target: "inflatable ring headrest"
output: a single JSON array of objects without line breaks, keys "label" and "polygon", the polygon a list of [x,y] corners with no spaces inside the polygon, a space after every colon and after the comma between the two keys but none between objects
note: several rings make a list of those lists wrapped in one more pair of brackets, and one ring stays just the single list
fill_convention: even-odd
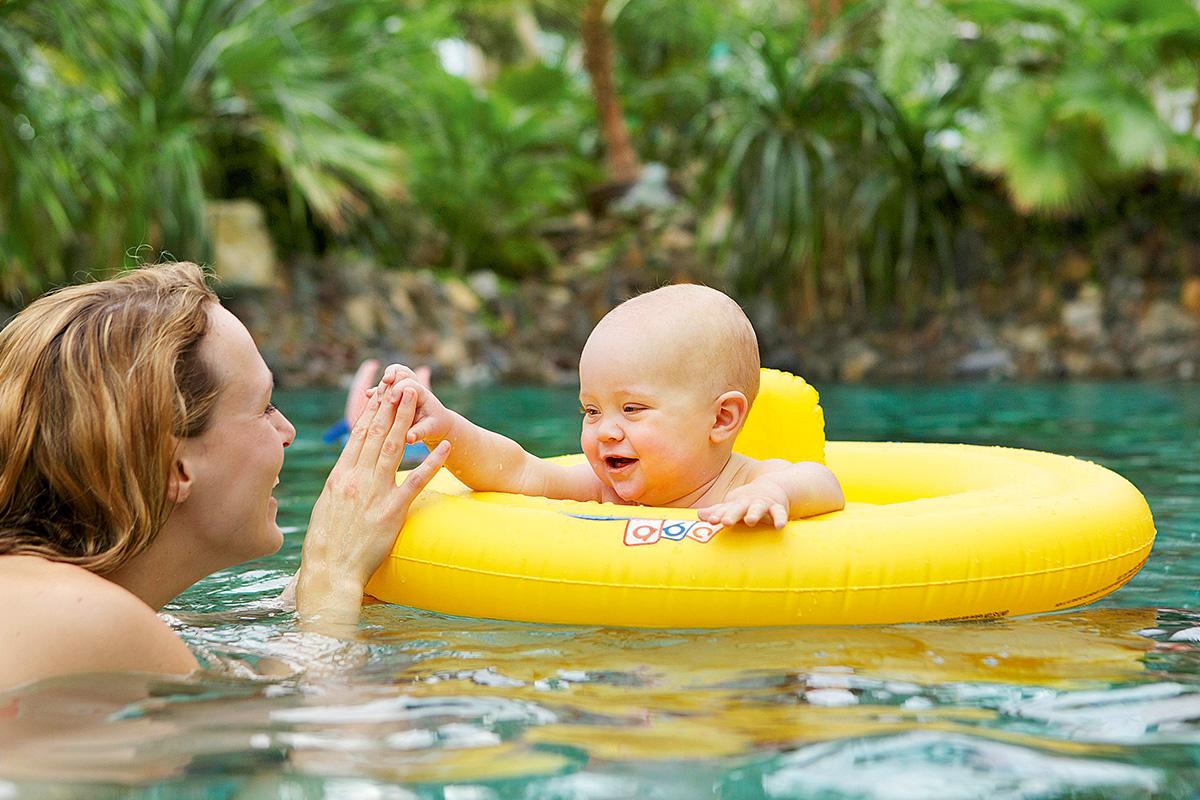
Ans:
[{"label": "inflatable ring headrest", "polygon": [[825,464],[825,436],[823,412],[820,405],[818,392],[802,378],[780,370],[762,369],[761,374],[760,389],[746,422],[735,443],[734,451],[756,459],[779,458],[794,462],[809,461]]}]

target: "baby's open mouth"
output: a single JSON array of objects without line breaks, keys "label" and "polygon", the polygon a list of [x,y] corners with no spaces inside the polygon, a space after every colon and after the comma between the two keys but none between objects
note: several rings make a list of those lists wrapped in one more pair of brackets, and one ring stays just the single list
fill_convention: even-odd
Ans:
[{"label": "baby's open mouth", "polygon": [[616,456],[608,456],[603,459],[608,469],[618,470],[637,462],[637,458],[632,458]]}]

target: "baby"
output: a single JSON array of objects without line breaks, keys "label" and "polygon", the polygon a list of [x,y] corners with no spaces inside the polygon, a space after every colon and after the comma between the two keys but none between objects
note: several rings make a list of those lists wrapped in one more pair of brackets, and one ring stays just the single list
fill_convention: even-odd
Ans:
[{"label": "baby", "polygon": [[697,285],[673,285],[640,295],[614,308],[593,330],[582,352],[579,369],[582,422],[581,444],[587,464],[563,465],[535,458],[510,439],[479,427],[447,408],[404,367],[390,376],[417,392],[418,408],[408,442],[450,440],[451,450],[445,466],[470,488],[584,501],[696,508],[701,521],[724,525],[769,523],[780,529],[788,520],[839,510],[845,505],[840,485],[829,469],[815,462],[794,463],[778,459],[758,461],[731,451],[758,391],[760,364],[757,341],[751,324],[735,301],[718,291]]}]

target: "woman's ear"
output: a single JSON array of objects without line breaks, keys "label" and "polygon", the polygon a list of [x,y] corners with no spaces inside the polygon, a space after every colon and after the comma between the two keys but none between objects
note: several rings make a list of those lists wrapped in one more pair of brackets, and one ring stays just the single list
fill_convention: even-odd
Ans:
[{"label": "woman's ear", "polygon": [[746,396],[740,391],[728,391],[718,397],[714,424],[710,432],[710,440],[714,443],[720,443],[733,438],[739,433],[745,421],[749,408],[749,402]]},{"label": "woman's ear", "polygon": [[168,500],[173,504],[183,503],[189,495],[193,484],[193,477],[189,458],[185,453],[184,448],[181,447],[172,463],[168,487]]}]

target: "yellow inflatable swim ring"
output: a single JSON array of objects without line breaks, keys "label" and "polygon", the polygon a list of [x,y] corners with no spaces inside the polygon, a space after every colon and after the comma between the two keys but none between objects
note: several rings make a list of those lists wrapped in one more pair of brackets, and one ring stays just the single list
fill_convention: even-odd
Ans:
[{"label": "yellow inflatable swim ring", "polygon": [[996,618],[1056,610],[1090,603],[1131,580],[1149,555],[1156,529],[1142,494],[1121,476],[1090,462],[1042,452],[970,445],[825,442],[818,394],[800,378],[764,369],[762,389],[735,449],[750,456],[824,461],[841,481],[848,501],[844,511],[789,523],[783,530],[714,527],[697,521],[693,510],[573,502],[495,493],[472,493],[447,472],[439,474],[416,502],[393,552],[367,586],[367,593],[382,600],[455,615],[547,623],[666,627],[868,624]]}]

